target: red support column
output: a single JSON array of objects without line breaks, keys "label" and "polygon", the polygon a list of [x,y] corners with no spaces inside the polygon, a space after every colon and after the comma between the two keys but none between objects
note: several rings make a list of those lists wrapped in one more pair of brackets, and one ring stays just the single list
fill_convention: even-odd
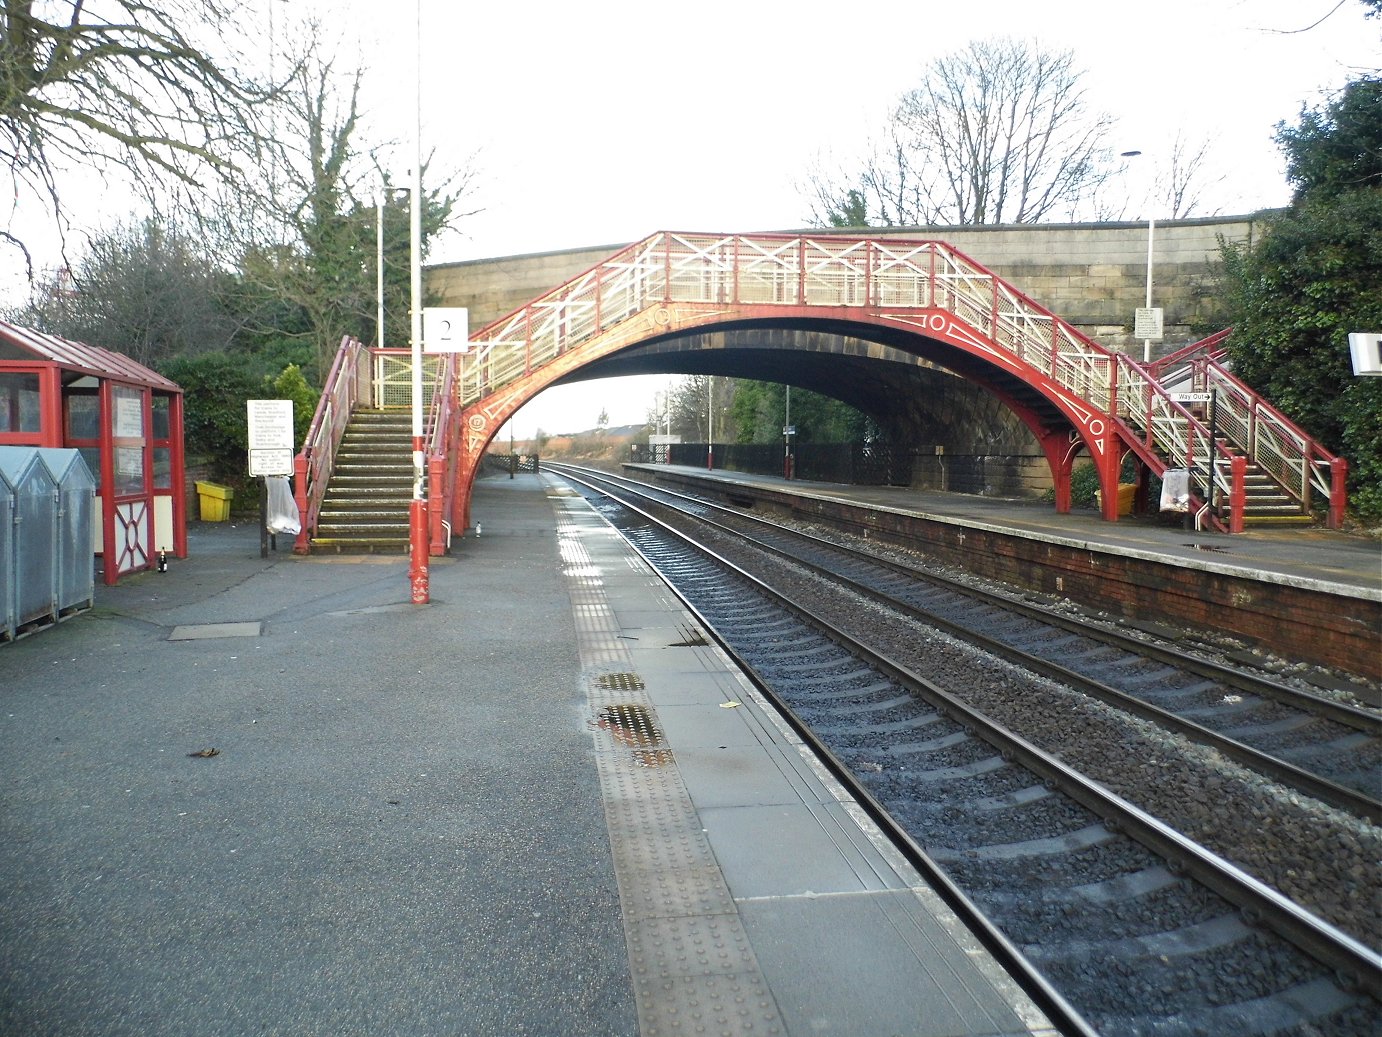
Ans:
[{"label": "red support column", "polygon": [[1095,459],[1101,488],[1101,515],[1104,520],[1114,522],[1118,521],[1118,481],[1121,458],[1116,441],[1111,444],[1107,442],[1101,444],[1101,455]]},{"label": "red support column", "polygon": [[1348,466],[1345,458],[1334,458],[1330,463],[1331,487],[1327,527],[1334,529],[1342,528],[1347,501],[1347,476]]},{"label": "red support column", "polygon": [[174,557],[181,559],[188,557],[185,479],[184,404],[183,393],[172,393],[169,400],[169,439],[171,467],[170,483],[173,489],[172,498],[172,513],[174,541]]},{"label": "red support column", "polygon": [[428,502],[435,502],[437,506],[428,508],[430,523],[430,541],[429,554],[434,557],[446,554],[446,541],[444,524],[445,504],[445,459],[441,457],[428,457]]},{"label": "red support column", "polygon": [[1229,530],[1231,534],[1242,534],[1245,528],[1246,478],[1247,459],[1243,456],[1235,454],[1231,460],[1230,513]]},{"label": "red support column", "polygon": [[294,543],[293,552],[303,556],[310,552],[310,543],[308,525],[308,474],[309,466],[306,449],[296,455],[294,461],[294,493],[299,515],[300,528]]}]

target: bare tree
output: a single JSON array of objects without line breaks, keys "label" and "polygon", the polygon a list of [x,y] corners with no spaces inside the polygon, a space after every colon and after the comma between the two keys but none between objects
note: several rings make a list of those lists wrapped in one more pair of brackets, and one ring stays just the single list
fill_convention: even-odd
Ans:
[{"label": "bare tree", "polygon": [[[62,232],[65,222],[61,181],[74,170],[126,173],[130,186],[183,188],[199,193],[208,179],[233,173],[239,159],[255,152],[263,138],[258,122],[262,103],[272,98],[273,90],[237,68],[231,44],[244,21],[240,0],[0,0],[0,159],[9,169],[16,204],[41,203]],[[0,229],[0,239],[21,250],[33,271],[29,247],[12,229]],[[215,57],[198,37],[217,41]]]},{"label": "bare tree", "polygon": [[965,49],[940,58],[929,66],[920,86],[903,96],[891,116],[883,137],[858,171],[838,184],[814,176],[810,189],[815,221],[829,224],[834,218],[858,219],[862,199],[869,224],[981,224],[1038,222],[1058,214],[1072,215],[1114,170],[1107,142],[1113,119],[1091,109],[1071,52],[1049,52],[1030,42],[998,38],[973,42]]},{"label": "bare tree", "polygon": [[1210,172],[1213,154],[1213,144],[1208,138],[1192,142],[1178,132],[1166,161],[1155,163],[1156,190],[1153,202],[1156,211],[1172,219],[1180,219],[1196,215],[1217,215],[1221,210],[1221,206],[1205,212],[1204,193],[1226,180],[1226,175],[1221,173],[1216,177]]},{"label": "bare tree", "polygon": [[[292,303],[303,312],[322,368],[328,366],[343,333],[371,340],[376,317],[377,200],[384,203],[385,310],[390,342],[408,340],[409,238],[409,195],[390,186],[380,156],[390,145],[362,142],[360,100],[364,71],[358,68],[340,71],[322,46],[312,45],[282,89],[270,157],[273,172],[251,190],[236,192],[224,199],[225,220],[217,231],[240,260],[241,277],[263,295]],[[435,173],[423,162],[422,228],[424,245],[461,217],[455,204],[470,182],[470,173]]]}]

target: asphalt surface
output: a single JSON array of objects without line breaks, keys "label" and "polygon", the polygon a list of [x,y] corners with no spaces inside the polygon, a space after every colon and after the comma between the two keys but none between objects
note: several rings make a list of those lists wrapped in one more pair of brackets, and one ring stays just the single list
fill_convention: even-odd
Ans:
[{"label": "asphalt surface", "polygon": [[255,524],[201,524],[189,530],[190,558],[98,590],[93,610],[0,649],[0,1033],[32,1035],[244,1035],[632,1034],[637,1032],[621,919],[553,514],[542,494],[508,492],[513,482],[482,482],[475,504],[485,532],[452,558],[431,560],[431,604],[412,606],[405,558],[296,558],[286,545],[262,560]]}]

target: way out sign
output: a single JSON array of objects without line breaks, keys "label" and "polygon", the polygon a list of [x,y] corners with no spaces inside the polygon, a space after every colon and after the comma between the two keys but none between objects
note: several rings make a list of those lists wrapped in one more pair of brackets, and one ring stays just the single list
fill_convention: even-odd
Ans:
[{"label": "way out sign", "polygon": [[251,477],[292,475],[293,471],[294,443],[294,420],[293,403],[289,400],[247,400],[249,473]]}]

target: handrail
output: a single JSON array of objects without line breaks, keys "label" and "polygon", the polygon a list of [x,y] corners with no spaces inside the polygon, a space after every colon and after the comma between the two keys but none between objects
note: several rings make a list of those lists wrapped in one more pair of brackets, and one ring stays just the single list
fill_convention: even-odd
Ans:
[{"label": "handrail", "polygon": [[1302,429],[1216,361],[1206,358],[1195,362],[1202,384],[1216,392],[1216,426],[1220,432],[1246,454],[1290,496],[1306,509],[1319,497],[1329,502],[1330,526],[1337,528],[1342,522],[1344,503],[1342,476],[1346,471],[1346,462],[1322,447]]},{"label": "handrail", "polygon": [[300,529],[294,545],[294,552],[306,554],[309,550],[311,530],[315,528],[329,478],[333,469],[336,451],[351,413],[361,397],[361,389],[368,386],[368,377],[360,370],[367,357],[365,347],[353,336],[344,336],[328,374],[302,449],[295,457],[295,496],[299,513]]},{"label": "handrail", "polygon": [[1167,375],[1175,368],[1181,365],[1189,365],[1191,361],[1202,356],[1216,361],[1222,359],[1227,352],[1223,344],[1234,330],[1230,327],[1223,329],[1195,342],[1189,344],[1144,366],[1157,380],[1165,380]]},{"label": "handrail", "polygon": [[449,516],[453,513],[460,456],[459,431],[460,409],[455,401],[458,376],[458,354],[452,354],[444,358],[440,381],[435,387],[429,407],[426,450],[428,473],[429,554],[443,555],[448,547]]},{"label": "handrail", "polygon": [[[1123,427],[1123,437],[1157,475],[1174,466],[1188,470],[1197,526],[1206,520],[1232,533],[1243,532],[1245,499],[1240,461],[1195,415],[1175,400],[1146,367],[1128,355],[1118,356],[1117,416]],[[1221,517],[1227,503],[1228,522]]]},{"label": "handrail", "polygon": [[715,235],[659,232],[618,252],[565,283],[470,335],[475,347],[463,366],[459,400],[464,407],[633,317],[673,303],[945,309],[1055,381],[1106,410],[1114,355],[959,251],[942,242],[927,240],[773,234]]}]

